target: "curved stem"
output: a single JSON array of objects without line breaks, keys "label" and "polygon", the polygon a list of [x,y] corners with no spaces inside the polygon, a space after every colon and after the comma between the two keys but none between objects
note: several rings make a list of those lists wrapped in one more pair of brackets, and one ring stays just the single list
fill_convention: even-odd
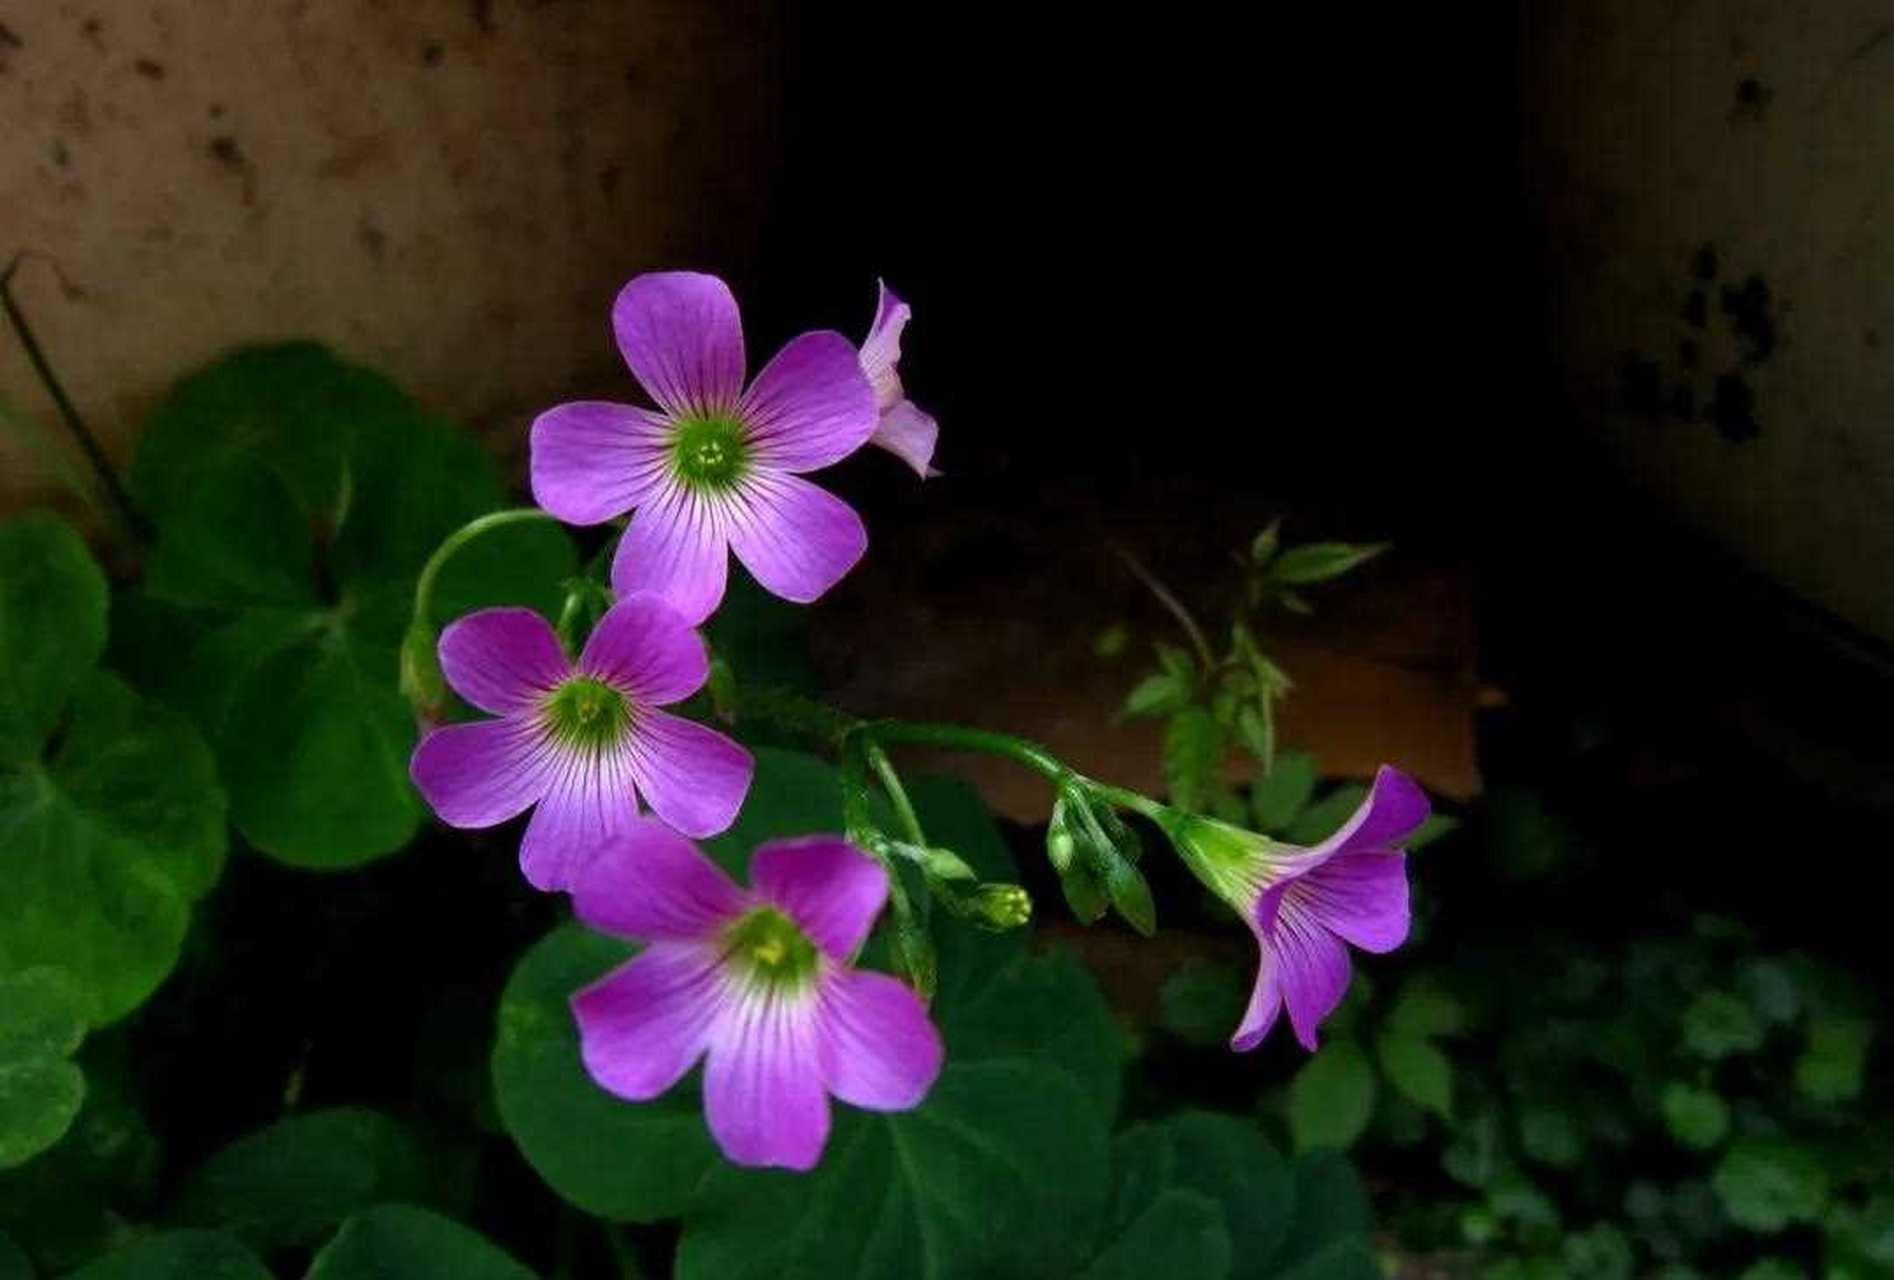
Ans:
[{"label": "curved stem", "polygon": [[1218,663],[1201,628],[1187,608],[1158,578],[1127,550],[1117,547],[1117,554],[1133,574],[1175,617],[1187,635],[1201,662],[1206,675],[1216,670]]},{"label": "curved stem", "polygon": [[435,551],[424,567],[416,584],[413,618],[425,623],[431,619],[431,599],[436,579],[447,561],[464,545],[492,529],[511,524],[535,520],[555,521],[554,517],[537,507],[509,509],[491,513],[472,520],[448,536]]},{"label": "curved stem", "polygon": [[901,780],[885,751],[879,744],[870,739],[864,744],[867,761],[887,794],[910,841],[919,848],[926,849],[927,842],[917,815]]},{"label": "curved stem", "polygon": [[1039,745],[1013,735],[948,724],[879,720],[868,723],[865,731],[879,742],[935,746],[988,753],[1011,759],[1056,782],[1070,777],[1073,771]]}]

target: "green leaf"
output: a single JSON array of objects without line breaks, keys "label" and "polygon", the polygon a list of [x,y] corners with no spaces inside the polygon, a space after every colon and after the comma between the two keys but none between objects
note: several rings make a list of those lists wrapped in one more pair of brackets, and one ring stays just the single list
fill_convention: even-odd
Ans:
[{"label": "green leaf", "polygon": [[1709,991],[1698,995],[1686,1009],[1683,1018],[1683,1034],[1686,1045],[1696,1054],[1707,1059],[1716,1060],[1735,1054],[1753,1052],[1762,1045],[1764,1029],[1749,1005],[1729,992]]},{"label": "green leaf", "polygon": [[1265,566],[1276,554],[1279,548],[1281,519],[1277,518],[1272,520],[1264,529],[1257,534],[1251,545],[1251,561],[1257,567]]},{"label": "green leaf", "polygon": [[124,1249],[100,1259],[72,1274],[69,1280],[272,1280],[269,1270],[237,1240],[218,1232],[181,1230],[149,1236]]},{"label": "green leaf", "polygon": [[1796,1086],[1805,1096],[1818,1103],[1835,1104],[1855,1099],[1862,1091],[1866,1059],[1873,1028],[1867,1020],[1833,1015],[1819,1015],[1810,1020],[1808,1046],[1795,1063]]},{"label": "green leaf", "polygon": [[[406,775],[415,726],[397,687],[398,657],[416,574],[440,541],[465,522],[500,505],[503,494],[492,463],[467,434],[425,416],[395,386],[308,343],[241,349],[184,380],[150,418],[132,470],[132,487],[159,530],[145,585],[154,600],[219,612],[184,656],[176,700],[198,719],[223,765],[235,824],[256,847],[292,865],[325,868],[354,866],[405,845],[423,815]],[[550,524],[520,524],[483,535],[449,561],[436,587],[436,625],[469,608],[504,603],[554,610],[577,562],[568,536]]]},{"label": "green leaf", "polygon": [[1172,714],[1188,704],[1190,685],[1169,673],[1153,673],[1139,682],[1126,698],[1121,714],[1127,717],[1143,717]]},{"label": "green leaf", "polygon": [[1738,986],[1761,1018],[1773,1024],[1786,1024],[1794,1021],[1801,1012],[1802,1000],[1796,979],[1789,966],[1775,960],[1758,959],[1745,962],[1738,971]]},{"label": "green leaf", "polygon": [[1452,1064],[1443,1052],[1429,1040],[1420,1035],[1386,1031],[1376,1038],[1376,1051],[1383,1071],[1395,1089],[1418,1106],[1450,1120],[1452,1112]]},{"label": "green leaf", "polygon": [[1386,550],[1387,544],[1360,545],[1335,542],[1304,544],[1284,551],[1270,565],[1268,576],[1271,581],[1282,584],[1303,584],[1329,580],[1340,576]]},{"label": "green leaf", "polygon": [[36,759],[72,694],[103,653],[106,636],[107,595],[104,578],[82,541],[65,523],[45,513],[31,513],[0,521],[0,767]]},{"label": "green leaf", "polygon": [[1373,1219],[1365,1191],[1348,1159],[1337,1151],[1318,1149],[1298,1156],[1293,1168],[1293,1207],[1288,1234],[1268,1258],[1268,1266],[1258,1273],[1273,1278],[1295,1276],[1311,1280],[1342,1280],[1355,1277],[1377,1277],[1381,1272],[1370,1247]]},{"label": "green leaf", "polygon": [[1711,1181],[1727,1215],[1739,1225],[1757,1233],[1774,1234],[1797,1222],[1817,1221],[1828,1200],[1828,1176],[1820,1160],[1812,1153],[1782,1142],[1757,1139],[1740,1142],[1722,1158]]},{"label": "green leaf", "polygon": [[1808,1272],[1801,1266],[1788,1260],[1779,1258],[1766,1258],[1753,1263],[1738,1276],[1738,1280],[1807,1280]]},{"label": "green leaf", "polygon": [[1176,807],[1192,812],[1205,811],[1212,793],[1221,786],[1221,771],[1228,745],[1224,729],[1209,711],[1200,707],[1187,707],[1170,717],[1163,746],[1163,766],[1171,801]]},{"label": "green leaf", "polygon": [[1719,1145],[1728,1132],[1730,1121],[1729,1108],[1722,1098],[1711,1090],[1694,1087],[1683,1082],[1673,1082],[1665,1088],[1661,1098],[1661,1107],[1667,1129],[1680,1144],[1700,1150],[1707,1150]]},{"label": "green leaf", "polygon": [[1636,1258],[1630,1241],[1620,1229],[1609,1223],[1599,1223],[1587,1230],[1566,1235],[1562,1251],[1566,1276],[1573,1280],[1632,1280],[1636,1264]]},{"label": "green leaf", "polygon": [[[763,840],[788,836],[842,830],[843,822],[839,772],[826,761],[806,753],[770,747],[755,748],[755,772],[751,788],[734,824],[722,834],[702,842],[701,847],[733,878],[746,883],[750,853]],[[975,861],[975,871],[987,878],[1008,878],[990,875]],[[929,832],[932,841],[953,847],[949,841]]]},{"label": "green leaf", "polygon": [[1457,830],[1461,824],[1458,818],[1437,812],[1430,814],[1406,841],[1404,847],[1409,853],[1418,851]]},{"label": "green leaf", "polygon": [[224,856],[223,800],[209,751],[180,715],[143,701],[113,677],[95,672],[73,697],[65,734],[50,763],[0,775],[0,865],[7,866],[9,905],[0,915],[0,973],[43,964],[63,968],[86,989],[92,1003],[87,1020],[98,1026],[117,1020],[143,1001],[175,965],[191,903],[214,883]]},{"label": "green leaf", "polygon": [[73,1123],[83,1104],[85,1083],[82,1071],[67,1059],[85,1035],[89,998],[83,987],[61,968],[38,967],[0,976],[0,1169],[16,1166],[54,1145]]},{"label": "green leaf", "polygon": [[0,974],[0,1064],[67,1057],[79,1046],[86,1032],[88,999],[84,988],[66,971],[46,965],[12,973]]},{"label": "green leaf", "polygon": [[1433,975],[1422,973],[1410,978],[1403,986],[1388,1016],[1388,1028],[1396,1034],[1424,1037],[1454,1036],[1465,1031],[1469,1022],[1465,1008],[1457,998],[1441,988]]},{"label": "green leaf", "polygon": [[587,1213],[610,1220],[650,1222],[679,1215],[718,1156],[704,1127],[695,1079],[648,1104],[628,1104],[595,1085],[582,1066],[569,1001],[573,994],[631,957],[632,947],[570,923],[552,932],[528,951],[502,993],[492,1065],[495,1099],[501,1120],[527,1160],[555,1192]]},{"label": "green leaf", "polygon": [[1289,1165],[1263,1138],[1254,1123],[1210,1112],[1183,1112],[1158,1123],[1138,1126],[1120,1135],[1113,1144],[1115,1187],[1107,1234],[1122,1245],[1167,1193],[1180,1190],[1204,1197],[1217,1208],[1221,1239],[1230,1250],[1229,1273],[1238,1280],[1267,1275],[1266,1266],[1290,1233],[1296,1194]]},{"label": "green leaf", "polygon": [[1212,1047],[1225,1043],[1239,1023],[1249,997],[1249,977],[1232,965],[1192,960],[1168,977],[1160,990],[1160,1025],[1186,1042],[1199,1047]]},{"label": "green leaf", "polygon": [[71,1061],[40,1059],[26,1061],[0,1062],[0,1169],[15,1167],[55,1144],[77,1117],[84,1099],[84,1075]]},{"label": "green leaf", "polygon": [[313,1259],[305,1280],[533,1280],[533,1273],[477,1233],[433,1212],[402,1205],[384,1205],[349,1217],[335,1237]]},{"label": "green leaf", "polygon": [[1278,754],[1273,768],[1253,785],[1251,796],[1253,814],[1257,829],[1267,834],[1273,834],[1287,828],[1306,807],[1313,795],[1318,779],[1318,765],[1314,756],[1306,752],[1290,751]]},{"label": "green leaf", "polygon": [[1570,1113],[1554,1105],[1536,1104],[1522,1108],[1519,1117],[1520,1146],[1524,1154],[1540,1163],[1562,1169],[1574,1168],[1582,1161],[1585,1150],[1585,1134]]},{"label": "green leaf", "polygon": [[1185,1190],[1163,1190],[1082,1274],[1085,1280],[1148,1280],[1155,1276],[1186,1276],[1217,1280],[1231,1275],[1232,1247],[1221,1206],[1205,1196]]},{"label": "green leaf", "polygon": [[1366,1053],[1352,1039],[1332,1038],[1298,1071],[1289,1088],[1289,1124],[1298,1152],[1320,1147],[1346,1149],[1362,1134],[1372,1113],[1376,1085],[1374,1072]]},{"label": "green leaf", "polygon": [[263,1254],[313,1242],[351,1213],[381,1201],[421,1198],[427,1182],[422,1150],[407,1129],[384,1114],[364,1108],[339,1107],[290,1117],[233,1143],[213,1155],[185,1180],[171,1215],[181,1225],[223,1228]]},{"label": "green leaf", "polygon": [[1367,797],[1369,788],[1359,783],[1349,783],[1334,788],[1320,800],[1304,809],[1283,831],[1282,838],[1288,842],[1303,845],[1316,845],[1335,833]]}]

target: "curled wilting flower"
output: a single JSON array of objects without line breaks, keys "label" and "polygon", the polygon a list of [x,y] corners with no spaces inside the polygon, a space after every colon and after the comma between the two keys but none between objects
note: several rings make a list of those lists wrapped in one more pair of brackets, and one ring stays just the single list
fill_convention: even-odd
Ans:
[{"label": "curled wilting flower", "polygon": [[614,303],[613,322],[622,356],[659,410],[599,401],[565,403],[539,415],[531,429],[531,484],[538,505],[569,524],[596,524],[636,509],[615,553],[611,583],[620,594],[649,590],[666,596],[692,624],[707,618],[723,597],[731,551],[766,589],[791,601],[810,602],[836,583],[863,556],[867,533],[852,508],[799,475],[834,463],[858,449],[877,428],[875,397],[852,344],[836,332],[811,332],[794,339],[745,388],[745,348],[738,307],[728,287],[713,275],[669,272],[640,275],[625,286]]},{"label": "curled wilting flower", "polygon": [[414,753],[410,771],[419,791],[445,822],[464,829],[495,825],[537,805],[521,844],[521,867],[529,882],[545,891],[569,887],[574,870],[609,836],[637,820],[639,795],[666,823],[695,836],[715,834],[731,824],[748,790],[754,765],[748,752],[715,730],[657,709],[688,697],[708,679],[707,654],[702,640],[673,608],[656,596],[641,593],[621,599],[599,620],[576,663],[569,660],[551,626],[528,608],[492,608],[469,615],[446,627],[438,646],[445,681],[466,701],[498,718],[445,726],[427,734]]},{"label": "curled wilting flower", "polygon": [[911,308],[878,280],[879,293],[876,316],[860,349],[860,362],[874,389],[879,423],[870,441],[900,457],[923,479],[940,474],[930,466],[939,430],[935,419],[906,398],[897,370],[902,332],[911,317]]},{"label": "curled wilting flower", "polygon": [[737,1163],[808,1170],[819,1160],[830,1129],[828,1094],[861,1108],[891,1112],[915,1107],[930,1089],[942,1063],[942,1042],[917,994],[890,975],[851,968],[851,961],[884,904],[889,888],[884,868],[836,835],[766,842],[752,854],[750,890],[741,889],[686,841],[660,825],[644,820],[615,836],[585,868],[574,889],[574,906],[580,920],[604,932],[648,943],[638,956],[572,997],[586,1070],[603,1089],[638,1102],[667,1092],[704,1056],[704,1102],[709,1129],[727,1157]]},{"label": "curled wilting flower", "polygon": [[1236,909],[1257,939],[1262,956],[1250,1001],[1230,1044],[1237,1052],[1253,1049],[1261,1042],[1286,1004],[1296,1038],[1311,1052],[1317,1047],[1317,1026],[1339,1003],[1351,978],[1347,944],[1380,954],[1401,945],[1409,930],[1409,895],[1404,855],[1398,848],[1427,818],[1430,806],[1425,793],[1406,775],[1383,765],[1363,803],[1332,837],[1313,847],[1292,846],[1209,818],[1178,814],[1166,826],[1179,851],[1198,878]]}]

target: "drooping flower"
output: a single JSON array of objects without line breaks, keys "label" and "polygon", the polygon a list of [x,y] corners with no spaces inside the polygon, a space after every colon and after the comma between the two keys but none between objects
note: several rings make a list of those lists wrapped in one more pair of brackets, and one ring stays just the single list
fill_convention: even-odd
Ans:
[{"label": "drooping flower", "polygon": [[902,333],[911,316],[911,308],[878,280],[879,293],[876,316],[860,349],[860,362],[874,389],[879,423],[870,441],[902,458],[923,480],[939,474],[930,464],[938,438],[938,423],[906,397],[897,369]]},{"label": "drooping flower", "polygon": [[1317,1047],[1317,1026],[1339,1004],[1350,979],[1348,944],[1376,954],[1392,950],[1406,939],[1410,921],[1405,856],[1398,847],[1426,820],[1431,806],[1423,790],[1404,774],[1383,765],[1364,801],[1332,837],[1311,848],[1287,844],[1205,817],[1178,814],[1168,830],[1179,851],[1198,878],[1237,910],[1259,941],[1260,963],[1251,998],[1230,1045],[1239,1052],[1254,1049],[1271,1029],[1285,1004],[1297,1040],[1311,1052]]},{"label": "drooping flower", "polygon": [[754,763],[748,751],[710,728],[658,709],[694,694],[708,679],[704,642],[676,610],[654,594],[640,593],[621,598],[598,621],[575,664],[568,658],[551,626],[529,608],[491,608],[471,614],[446,627],[438,644],[445,681],[467,702],[497,718],[444,726],[426,735],[413,754],[410,774],[429,805],[448,824],[469,829],[494,825],[534,808],[521,845],[521,867],[528,881],[544,891],[568,888],[575,870],[609,837],[637,820],[640,798],[667,823],[694,836],[714,835],[732,823],[750,785]]},{"label": "drooping flower", "polygon": [[641,821],[616,835],[580,875],[574,891],[575,912],[591,928],[648,944],[636,957],[572,997],[585,1069],[601,1087],[633,1102],[659,1097],[704,1057],[704,1103],[709,1130],[729,1160],[806,1171],[819,1160],[829,1132],[829,1095],[863,1109],[898,1112],[919,1105],[940,1072],[943,1044],[917,994],[892,976],[850,966],[889,893],[885,869],[838,836],[821,835],[762,843],[750,859],[751,889],[742,889],[684,839],[655,822]]},{"label": "drooping flower", "polygon": [[710,615],[723,597],[731,552],[767,590],[792,601],[811,602],[835,584],[863,556],[867,539],[862,522],[849,505],[800,477],[854,453],[876,430],[875,397],[851,343],[834,331],[807,332],[788,343],[747,387],[744,339],[737,304],[723,280],[702,273],[668,272],[640,275],[624,286],[613,307],[613,322],[621,354],[658,410],[600,401],[564,403],[539,415],[531,429],[531,484],[537,504],[568,524],[596,524],[634,510],[612,565],[612,584],[621,595],[646,590],[666,596],[693,625]]}]

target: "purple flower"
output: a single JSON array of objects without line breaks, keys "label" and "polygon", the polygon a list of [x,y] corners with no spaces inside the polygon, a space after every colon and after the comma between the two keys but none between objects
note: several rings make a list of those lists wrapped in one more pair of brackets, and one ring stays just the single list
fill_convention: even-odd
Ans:
[{"label": "purple flower", "polygon": [[633,1101],[651,1100],[672,1087],[704,1056],[704,1107],[711,1133],[729,1160],[807,1171],[819,1160],[829,1132],[829,1094],[855,1106],[884,1112],[915,1107],[941,1070],[943,1046],[918,995],[890,975],[854,969],[849,965],[888,896],[885,869],[836,835],[764,842],[751,857],[752,890],[741,889],[686,841],[661,825],[644,820],[619,833],[584,870],[573,892],[577,917],[602,932],[648,942],[641,954],[572,997],[585,1069],[602,1088]]},{"label": "purple flower", "polygon": [[601,401],[568,402],[540,414],[531,428],[531,483],[537,504],[569,524],[596,524],[636,509],[613,560],[612,584],[621,595],[646,590],[666,596],[693,625],[709,616],[723,596],[731,550],[765,588],[786,599],[807,603],[825,593],[862,557],[868,539],[860,518],[844,503],[799,475],[834,463],[858,449],[876,430],[875,398],[852,344],[836,332],[810,332],[795,338],[745,388],[745,347],[737,304],[726,284],[711,275],[671,272],[640,275],[625,286],[613,306],[613,322],[621,354],[659,410]]},{"label": "purple flower", "polygon": [[704,726],[657,709],[692,695],[708,678],[707,655],[702,640],[673,608],[653,594],[635,594],[620,600],[598,621],[576,664],[568,659],[552,628],[531,609],[493,608],[471,614],[446,627],[438,646],[444,679],[466,701],[498,718],[439,727],[419,743],[410,772],[422,795],[446,823],[463,828],[491,827],[535,806],[521,845],[521,870],[542,891],[567,888],[576,870],[607,838],[638,820],[638,795],[667,823],[697,837],[728,828],[743,802],[753,773],[753,757],[736,743]]},{"label": "purple flower", "polygon": [[1179,814],[1169,831],[1181,854],[1200,879],[1236,909],[1258,939],[1261,960],[1249,1004],[1230,1044],[1237,1052],[1254,1049],[1271,1029],[1285,1004],[1297,1040],[1311,1052],[1317,1047],[1316,1027],[1340,1002],[1351,976],[1346,943],[1376,954],[1390,951],[1406,939],[1409,927],[1409,897],[1404,854],[1398,848],[1427,818],[1430,806],[1424,791],[1402,773],[1383,765],[1366,799],[1332,837],[1313,847],[1290,846],[1209,818]]},{"label": "purple flower", "polygon": [[878,280],[879,295],[876,316],[860,349],[860,364],[873,386],[880,422],[869,442],[891,451],[907,463],[923,480],[941,474],[930,466],[938,435],[937,421],[906,398],[896,367],[900,357],[900,337],[911,316],[911,308]]}]

